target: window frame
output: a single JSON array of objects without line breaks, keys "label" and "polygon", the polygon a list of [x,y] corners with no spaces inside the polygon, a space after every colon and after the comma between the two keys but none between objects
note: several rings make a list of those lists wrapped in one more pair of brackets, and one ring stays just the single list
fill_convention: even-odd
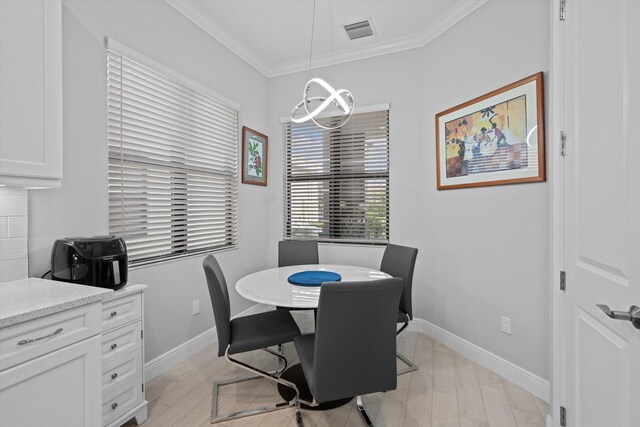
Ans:
[{"label": "window frame", "polygon": [[[324,221],[330,224],[328,236],[294,235],[292,228],[290,183],[308,181],[329,182],[328,196],[330,205],[340,199],[340,192],[337,183],[349,181],[348,179],[331,172],[328,177],[314,176],[310,173],[308,176],[296,179],[291,179],[290,168],[290,158],[291,144],[289,131],[292,126],[300,126],[292,123],[289,117],[282,117],[281,122],[283,126],[283,216],[283,239],[288,240],[300,239],[305,240],[313,240],[323,244],[370,245],[387,245],[390,241],[390,109],[389,104],[378,104],[370,106],[357,108],[354,112],[354,116],[362,115],[366,113],[386,113],[386,172],[382,174],[372,173],[369,178],[367,173],[362,173],[360,178],[363,186],[370,180],[385,180],[384,229],[384,239],[336,237],[340,232],[345,233],[345,226],[337,226],[338,232],[331,230],[336,222],[340,220],[340,213],[331,213],[332,207],[326,208],[328,212]],[[329,153],[328,161],[332,170],[335,165],[341,165],[340,157],[345,156],[345,152],[340,150],[334,151],[330,150],[332,145],[341,143],[340,138],[336,137],[326,142],[318,141],[318,143],[329,147]],[[348,124],[342,128],[326,131],[318,127],[318,132],[331,132],[340,133],[348,129]],[[353,190],[347,190],[347,197],[354,194]],[[323,209],[318,209],[317,213],[322,217]],[[320,116],[323,119],[330,119],[330,115]],[[362,216],[366,216],[368,211],[365,211]],[[364,225],[365,234],[368,226]],[[367,192],[363,197],[373,193]]]},{"label": "window frame", "polygon": [[[216,164],[216,168],[202,169],[186,166],[188,161],[184,160],[180,168],[180,162],[173,158],[169,161],[151,166],[150,170],[163,170],[168,176],[169,213],[165,218],[169,222],[168,231],[170,250],[159,254],[133,256],[129,255],[129,268],[153,264],[201,255],[205,253],[218,252],[237,249],[239,244],[238,224],[239,220],[238,207],[238,151],[239,105],[223,96],[111,38],[106,39],[107,56],[115,54],[146,68],[185,89],[211,101],[214,109],[222,108],[232,120],[223,125],[217,124],[228,128],[225,135],[224,144],[208,151],[207,156],[218,156],[220,163]],[[224,243],[202,247],[196,244],[195,248],[189,250],[187,240],[197,232],[197,225],[189,224],[188,190],[190,185],[203,185],[195,181],[191,182],[188,177],[199,177],[203,180],[213,180],[224,189],[222,198],[225,202],[213,208],[222,209],[224,220],[213,219],[211,223],[222,230],[219,236],[212,234],[209,238],[219,240],[223,234]],[[123,156],[119,159],[112,157],[113,145],[111,135],[108,135],[109,193],[109,233],[119,235],[127,239],[127,223],[131,228],[131,223],[124,219],[126,210],[123,199],[120,207],[112,207],[112,171],[112,162],[120,162],[120,169],[124,169],[126,161]],[[123,233],[113,233],[116,226],[112,225],[112,216],[123,215],[119,226]],[[187,156],[187,151],[198,143],[191,139],[176,156]],[[147,178],[140,178],[141,188]],[[162,151],[159,147],[146,152]],[[148,224],[148,218],[143,218],[141,223]],[[147,171],[142,167],[138,167],[141,172]],[[110,103],[110,95],[107,91],[107,98]],[[180,215],[181,219],[175,219],[175,215]],[[124,185],[121,177],[120,188]],[[107,113],[111,120],[111,112]],[[188,136],[181,138],[188,140]]]}]

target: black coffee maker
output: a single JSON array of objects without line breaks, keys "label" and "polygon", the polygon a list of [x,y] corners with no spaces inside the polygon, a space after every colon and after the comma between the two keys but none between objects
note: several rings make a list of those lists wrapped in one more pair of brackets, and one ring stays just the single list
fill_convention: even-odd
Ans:
[{"label": "black coffee maker", "polygon": [[126,285],[128,261],[124,239],[113,236],[92,236],[90,237],[73,237],[56,240],[52,248],[51,261],[51,275],[53,280],[112,289],[116,290]]}]

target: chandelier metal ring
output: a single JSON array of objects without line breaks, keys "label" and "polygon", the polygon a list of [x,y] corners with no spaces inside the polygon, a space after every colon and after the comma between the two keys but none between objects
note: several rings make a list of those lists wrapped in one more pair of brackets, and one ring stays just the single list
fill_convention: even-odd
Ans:
[{"label": "chandelier metal ring", "polygon": [[[349,119],[353,111],[354,101],[352,94],[347,89],[342,89],[336,90],[322,79],[318,78],[312,78],[305,86],[303,93],[303,100],[295,106],[291,113],[291,120],[295,123],[302,123],[311,120],[318,126],[325,129],[335,129],[344,125]],[[328,106],[333,104],[342,114],[343,118],[340,122],[328,126],[321,124],[315,118],[324,111]],[[309,97],[309,93],[313,84],[317,84],[328,92],[329,96],[323,96]],[[309,110],[309,105],[312,101],[322,103],[312,111]],[[303,107],[307,114],[302,117],[295,117]]]}]

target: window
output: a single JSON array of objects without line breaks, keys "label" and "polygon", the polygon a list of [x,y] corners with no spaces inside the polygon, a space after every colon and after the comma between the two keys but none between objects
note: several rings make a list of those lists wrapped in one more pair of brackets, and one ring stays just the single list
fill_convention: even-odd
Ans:
[{"label": "window", "polygon": [[358,243],[386,243],[389,239],[389,110],[353,114],[348,123],[341,128],[330,130],[321,129],[312,123],[297,124],[289,122],[284,124],[286,173],[285,180],[285,238],[300,239],[316,239],[320,241]]},{"label": "window", "polygon": [[130,265],[139,265],[209,251],[237,246],[237,109],[228,106],[205,94],[110,49],[108,53],[108,105],[109,233],[125,237]]}]

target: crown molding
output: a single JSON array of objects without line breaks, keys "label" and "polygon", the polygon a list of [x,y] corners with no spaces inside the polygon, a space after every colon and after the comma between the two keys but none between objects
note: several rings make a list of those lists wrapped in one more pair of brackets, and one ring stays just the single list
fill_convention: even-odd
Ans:
[{"label": "crown molding", "polygon": [[268,78],[270,70],[258,59],[255,53],[239,40],[210,17],[206,15],[190,0],[165,0],[166,3],[175,9],[203,30],[262,74]]},{"label": "crown molding", "polygon": [[375,44],[362,48],[355,48],[341,51],[333,55],[333,61],[331,53],[313,57],[312,65],[310,68],[308,59],[291,62],[275,66],[270,68],[268,77],[275,77],[327,66],[350,62],[422,47],[426,45],[480,7],[489,0],[460,0],[433,23],[418,34]]},{"label": "crown molding", "polygon": [[466,17],[485,4],[489,0],[459,0],[452,7],[429,26],[419,33],[415,35],[374,44],[361,48],[355,48],[341,51],[335,55],[327,54],[314,56],[310,68],[308,59],[298,60],[269,67],[259,60],[255,53],[248,48],[234,36],[209,17],[205,15],[193,4],[192,0],[164,0],[182,14],[261,73],[268,78],[344,63],[356,61],[425,46]]}]

